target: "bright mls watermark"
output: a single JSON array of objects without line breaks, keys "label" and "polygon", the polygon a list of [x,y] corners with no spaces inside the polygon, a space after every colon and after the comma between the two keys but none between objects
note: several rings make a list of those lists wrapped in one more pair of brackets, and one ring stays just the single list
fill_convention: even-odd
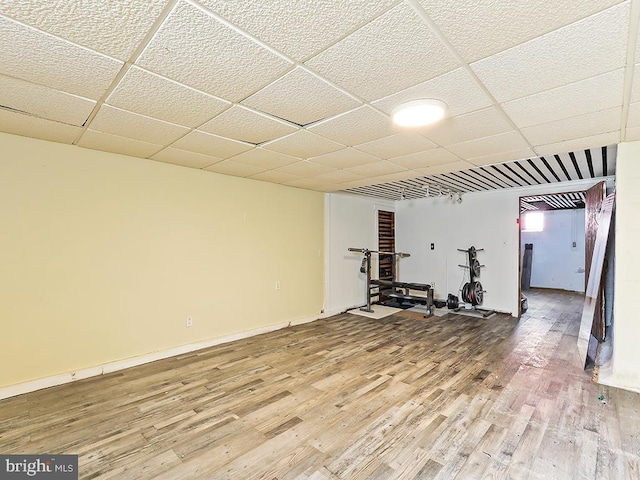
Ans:
[{"label": "bright mls watermark", "polygon": [[0,455],[0,480],[38,479],[55,480],[78,480],[78,455]]}]

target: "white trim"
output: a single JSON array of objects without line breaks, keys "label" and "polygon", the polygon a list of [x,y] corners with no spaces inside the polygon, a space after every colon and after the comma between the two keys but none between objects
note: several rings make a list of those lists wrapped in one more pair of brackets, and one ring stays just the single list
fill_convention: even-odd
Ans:
[{"label": "white trim", "polygon": [[120,360],[78,370],[55,375],[0,388],[0,400],[20,395],[42,389],[73,382],[74,381],[106,374],[187,353],[238,340],[278,330],[292,326],[308,323],[331,316],[325,313],[315,317],[309,317],[262,327],[196,343],[188,344],[175,347],[166,350]]}]

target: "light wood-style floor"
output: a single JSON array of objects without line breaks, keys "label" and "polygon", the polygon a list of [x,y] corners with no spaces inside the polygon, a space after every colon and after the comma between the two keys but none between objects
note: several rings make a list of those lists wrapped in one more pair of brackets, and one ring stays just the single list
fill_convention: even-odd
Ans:
[{"label": "light wood-style floor", "polygon": [[501,315],[487,320],[451,315],[427,320],[406,311],[378,321],[345,314],[104,376],[0,401],[0,453],[78,453],[81,478],[147,479],[477,479],[640,479],[640,395],[590,383],[590,376],[577,365],[574,357],[582,300],[578,294],[530,292],[528,312],[519,320]]}]

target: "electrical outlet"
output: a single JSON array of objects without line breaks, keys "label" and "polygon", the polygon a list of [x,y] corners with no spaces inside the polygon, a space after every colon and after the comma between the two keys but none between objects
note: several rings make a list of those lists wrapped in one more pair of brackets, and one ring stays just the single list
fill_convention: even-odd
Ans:
[{"label": "electrical outlet", "polygon": [[431,282],[431,284],[430,284],[432,289],[435,289],[435,282]]},{"label": "electrical outlet", "polygon": [[280,291],[281,290],[281,286],[280,281],[276,281],[275,284],[275,289],[276,291]]},{"label": "electrical outlet", "polygon": [[193,320],[191,316],[188,316],[186,320],[186,327],[192,327],[193,325]]}]

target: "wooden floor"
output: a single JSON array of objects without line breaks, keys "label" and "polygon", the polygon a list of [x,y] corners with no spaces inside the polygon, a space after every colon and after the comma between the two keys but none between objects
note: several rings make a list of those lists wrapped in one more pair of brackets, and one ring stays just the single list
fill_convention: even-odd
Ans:
[{"label": "wooden floor", "polygon": [[406,311],[378,321],[345,314],[100,377],[0,401],[0,453],[78,453],[81,478],[148,479],[478,479],[640,479],[640,395],[593,384],[574,359],[583,297],[575,294],[530,292],[528,312],[519,320],[501,315],[487,320],[451,315],[427,320]]}]

